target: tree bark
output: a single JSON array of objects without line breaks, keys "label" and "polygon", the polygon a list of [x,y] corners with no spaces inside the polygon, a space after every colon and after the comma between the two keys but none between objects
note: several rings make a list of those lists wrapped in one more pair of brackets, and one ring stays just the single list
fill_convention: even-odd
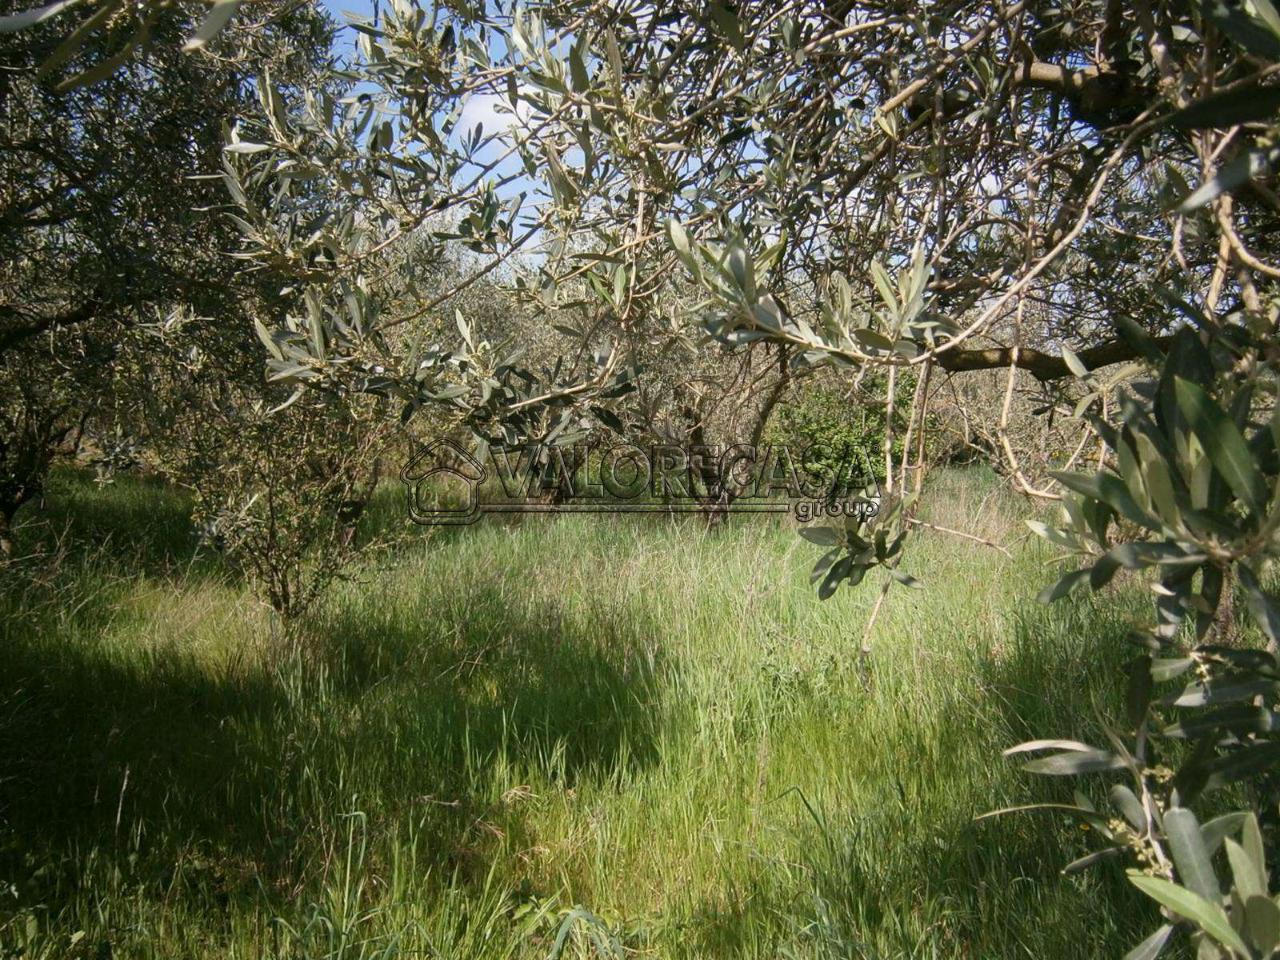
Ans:
[{"label": "tree bark", "polygon": [[0,559],[7,560],[12,559],[14,547],[12,536],[12,513],[5,509],[0,511]]},{"label": "tree bark", "polygon": [[10,305],[0,305],[0,318],[5,321],[0,330],[0,354],[22,342],[47,330],[74,326],[91,320],[98,312],[100,303],[91,300],[60,314],[24,321],[19,320],[22,314]]},{"label": "tree bark", "polygon": [[[944,351],[936,356],[937,364],[949,372],[962,372],[1006,368],[1014,365],[1027,371],[1041,381],[1049,381],[1074,375],[1065,360],[1060,356],[1029,348],[1021,348],[1015,358],[1012,348],[989,348],[991,349]],[[1085,368],[1089,370],[1137,359],[1140,354],[1126,341],[1113,341],[1076,352],[1077,356]],[[1163,350],[1171,343],[1172,337],[1155,338],[1156,345]]]}]

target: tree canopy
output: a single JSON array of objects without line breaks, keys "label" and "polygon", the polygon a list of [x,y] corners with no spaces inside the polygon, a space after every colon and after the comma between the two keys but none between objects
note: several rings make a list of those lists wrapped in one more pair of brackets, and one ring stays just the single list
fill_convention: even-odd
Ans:
[{"label": "tree canopy", "polygon": [[[715,426],[761,435],[779,395],[816,370],[875,391],[883,409],[883,514],[805,533],[826,550],[813,572],[821,596],[875,574],[915,587],[899,565],[940,419],[980,422],[986,455],[1025,493],[1062,503],[1061,517],[1032,528],[1077,562],[1042,598],[1105,587],[1121,570],[1146,572],[1155,622],[1134,632],[1126,727],[1104,749],[1065,740],[1030,741],[1010,753],[1042,753],[1027,768],[1054,776],[1123,771],[1132,780],[1108,794],[1118,816],[1101,820],[1107,855],[1137,851],[1133,883],[1198,932],[1201,957],[1270,956],[1280,938],[1280,914],[1268,893],[1259,824],[1247,814],[1200,824],[1189,809],[1203,793],[1245,779],[1255,809],[1275,809],[1280,623],[1263,571],[1280,550],[1280,355],[1276,350],[1280,136],[1280,16],[1271,0],[1092,0],[1077,2],[784,0],[780,3],[392,0],[353,24],[355,52],[313,84],[275,57],[218,59],[219,45],[274,30],[303,9],[286,3],[263,19],[234,0],[173,8],[166,2],[59,3],[0,19],[26,66],[6,85],[6,206],[3,359],[50,335],[45,361],[63,363],[70,331],[90,332],[100,315],[134,317],[182,289],[197,311],[222,310],[261,340],[270,384],[318,407],[372,394],[388,418],[447,417],[490,445],[566,444],[594,429],[629,435],[684,429],[700,443],[715,410],[734,409]],[[490,283],[509,288],[537,329],[477,310],[467,296]],[[1259,648],[1235,648],[1234,595],[1243,596]],[[1224,895],[1208,859],[1226,843],[1235,883]],[[235,279],[208,248],[234,235]],[[1130,956],[1156,956],[1173,928],[1166,923]],[[971,395],[955,384],[983,371],[1003,377]],[[215,97],[236,115],[215,122],[195,97]],[[1160,754],[1159,738],[1196,740],[1193,750]],[[1185,674],[1195,679],[1164,699],[1154,688]],[[190,214],[200,204],[219,208],[220,220]],[[1045,424],[1038,441],[1018,433],[1029,423]]]}]

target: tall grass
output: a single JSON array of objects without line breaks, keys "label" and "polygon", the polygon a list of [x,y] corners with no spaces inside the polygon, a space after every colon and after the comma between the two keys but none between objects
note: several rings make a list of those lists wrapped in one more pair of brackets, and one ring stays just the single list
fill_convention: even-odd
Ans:
[{"label": "tall grass", "polygon": [[814,553],[782,520],[753,518],[709,532],[685,517],[538,517],[447,532],[374,559],[306,621],[300,643],[284,646],[250,592],[189,538],[181,496],[123,480],[106,491],[64,476],[51,498],[66,557],[50,582],[8,589],[0,607],[0,952],[33,957],[869,957],[1115,957],[1145,933],[1153,916],[1113,871],[1062,878],[1059,866],[1091,847],[1077,827],[1043,813],[974,820],[986,810],[1067,795],[1068,785],[1032,780],[998,757],[1001,748],[1033,735],[1096,736],[1078,717],[1108,716],[1117,702],[1126,628],[1143,614],[1136,591],[1039,609],[1030,599],[1053,572],[1020,531],[1019,507],[978,474],[949,474],[932,493],[932,522],[1008,542],[1014,556],[923,529],[903,563],[928,589],[891,591],[873,630],[870,664],[856,656],[876,584],[818,602],[806,578]]}]

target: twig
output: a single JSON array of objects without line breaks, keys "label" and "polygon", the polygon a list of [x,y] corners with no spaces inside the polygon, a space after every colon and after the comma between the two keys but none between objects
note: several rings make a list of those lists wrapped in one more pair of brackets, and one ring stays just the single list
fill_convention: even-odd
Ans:
[{"label": "twig", "polygon": [[1009,550],[1002,545],[989,539],[957,530],[933,524],[910,516],[907,520],[910,524],[924,527],[985,545],[997,550],[1008,558],[1013,559],[1012,555]]}]

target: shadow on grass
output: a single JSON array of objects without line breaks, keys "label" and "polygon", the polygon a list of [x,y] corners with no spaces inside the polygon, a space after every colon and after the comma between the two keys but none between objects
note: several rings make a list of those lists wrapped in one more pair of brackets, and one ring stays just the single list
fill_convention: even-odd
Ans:
[{"label": "shadow on grass", "polygon": [[211,908],[232,898],[278,906],[322,880],[341,843],[342,815],[359,808],[393,848],[396,831],[414,830],[422,841],[417,866],[463,882],[482,881],[495,844],[525,841],[519,779],[532,769],[566,784],[623,777],[654,758],[664,686],[664,669],[639,632],[621,623],[596,624],[590,636],[550,608],[533,616],[513,612],[496,589],[480,588],[461,596],[428,623],[407,626],[393,616],[337,614],[314,627],[307,646],[252,665],[211,666],[167,643],[157,652],[114,620],[109,641],[92,612],[57,622],[37,618],[10,632],[0,687],[0,772],[0,877],[13,878],[29,897],[54,905],[112,875],[157,902],[179,887]]},{"label": "shadow on grass", "polygon": [[[87,469],[60,466],[49,477],[44,505],[30,503],[17,515],[21,549],[47,548],[62,538],[72,557],[92,554],[105,555],[120,563],[126,572],[161,574],[177,569],[219,571],[229,569],[217,549],[202,542],[192,519],[193,502],[189,493],[153,476],[130,472],[109,483],[98,483]],[[359,536],[364,540],[393,538],[405,547],[420,546],[424,539],[438,539],[445,543],[466,533],[467,527],[420,527],[408,522],[408,509],[402,485],[388,482],[379,487],[360,521]]]},{"label": "shadow on grass", "polygon": [[66,468],[54,471],[48,480],[45,505],[27,504],[17,516],[19,550],[42,550],[46,552],[60,541],[72,561],[89,554],[107,557],[137,572],[162,572],[177,566],[188,566],[197,556],[200,541],[191,521],[191,501],[183,492],[154,479],[130,476],[115,483],[99,484],[85,471]]}]

